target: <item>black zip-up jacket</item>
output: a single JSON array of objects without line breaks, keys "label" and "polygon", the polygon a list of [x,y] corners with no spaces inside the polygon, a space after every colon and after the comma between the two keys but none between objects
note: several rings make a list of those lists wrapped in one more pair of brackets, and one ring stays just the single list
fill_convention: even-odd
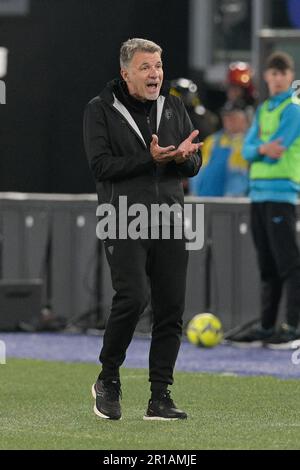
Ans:
[{"label": "black zip-up jacket", "polygon": [[[142,202],[148,209],[153,204],[180,204],[183,208],[184,196],[182,182],[182,177],[191,177],[197,174],[202,162],[200,150],[187,161],[182,164],[177,164],[173,161],[165,165],[157,165],[150,154],[149,143],[146,143],[142,133],[133,117],[139,108],[134,108],[134,113],[130,114],[130,103],[126,100],[120,101],[120,80],[115,80],[107,84],[101,94],[90,101],[86,108],[84,116],[84,142],[89,165],[95,180],[99,203],[110,203],[118,207],[118,196],[127,196],[128,205]],[[165,85],[154,106],[149,107],[151,113],[156,112],[155,124],[160,146],[164,147],[172,145],[176,147],[187,138],[193,129],[192,124],[181,100],[169,94],[169,90]],[[141,108],[141,114],[146,117],[150,125],[150,118],[145,115],[145,108]],[[151,119],[153,124],[153,113]]]}]

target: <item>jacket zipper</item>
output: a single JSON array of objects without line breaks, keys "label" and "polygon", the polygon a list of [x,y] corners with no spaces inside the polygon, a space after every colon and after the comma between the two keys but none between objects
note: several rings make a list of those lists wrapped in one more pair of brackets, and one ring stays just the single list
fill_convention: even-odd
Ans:
[{"label": "jacket zipper", "polygon": [[[154,171],[155,185],[155,189],[157,200],[158,204],[159,202],[159,187],[158,182],[157,169],[157,165],[155,162]],[[148,126],[150,131],[150,135],[152,135],[152,130],[151,126],[150,117],[151,116],[147,115],[146,118]]]},{"label": "jacket zipper", "polygon": [[[112,106],[112,109],[120,116],[125,120],[127,126],[136,136],[141,143],[142,143],[143,147],[147,149],[147,148],[144,143],[136,132],[130,125],[126,120],[121,112]],[[155,191],[157,199],[158,204],[159,202],[159,187],[157,177],[157,165],[155,164],[154,168],[155,172],[154,176],[155,182]],[[150,121],[150,116],[146,115],[147,124],[148,124],[151,134],[152,136],[152,131]],[[112,191],[110,203],[111,203],[114,195],[114,191],[113,182],[112,185]]]}]

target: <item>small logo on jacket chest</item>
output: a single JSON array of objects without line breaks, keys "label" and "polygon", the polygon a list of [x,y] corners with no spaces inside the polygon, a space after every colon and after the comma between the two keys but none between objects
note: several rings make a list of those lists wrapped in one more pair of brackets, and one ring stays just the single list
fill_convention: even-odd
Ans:
[{"label": "small logo on jacket chest", "polygon": [[173,117],[173,113],[171,109],[167,108],[165,111],[165,113],[164,113],[167,120],[169,120]]}]

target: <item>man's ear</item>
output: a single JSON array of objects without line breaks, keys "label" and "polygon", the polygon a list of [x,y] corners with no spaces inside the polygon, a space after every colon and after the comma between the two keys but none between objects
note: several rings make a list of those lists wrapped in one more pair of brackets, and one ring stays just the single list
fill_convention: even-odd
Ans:
[{"label": "man's ear", "polygon": [[263,73],[263,78],[265,82],[267,82],[268,76],[268,70],[265,70]]},{"label": "man's ear", "polygon": [[120,72],[121,75],[124,81],[127,81],[128,73],[129,72],[125,69],[121,69]]}]

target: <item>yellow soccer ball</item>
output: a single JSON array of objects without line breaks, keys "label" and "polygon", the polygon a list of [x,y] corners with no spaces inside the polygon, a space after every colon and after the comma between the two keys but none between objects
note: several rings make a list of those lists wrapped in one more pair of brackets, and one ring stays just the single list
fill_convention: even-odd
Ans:
[{"label": "yellow soccer ball", "polygon": [[189,323],[187,327],[187,336],[190,342],[195,345],[199,347],[206,347],[210,348],[215,346],[219,344],[222,340],[223,336],[222,325],[220,320],[214,315],[210,313],[203,313],[195,316]]}]

